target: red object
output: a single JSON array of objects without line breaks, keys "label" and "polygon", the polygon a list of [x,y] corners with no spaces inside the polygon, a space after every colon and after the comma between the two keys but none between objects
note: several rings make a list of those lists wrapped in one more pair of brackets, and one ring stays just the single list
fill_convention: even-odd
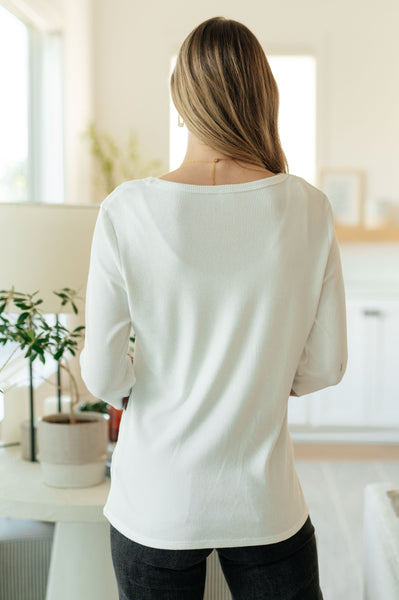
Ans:
[{"label": "red object", "polygon": [[[120,410],[116,409],[110,405],[108,405],[109,423],[109,441],[116,442],[118,438],[119,430],[120,423],[122,415],[124,409],[126,409],[129,398],[129,396],[127,396],[122,399],[123,409]],[[133,356],[130,356],[132,362],[133,364]]]},{"label": "red object", "polygon": [[109,420],[108,424],[109,430],[108,428],[109,441],[116,442],[118,438],[119,428],[120,423],[123,410],[119,410],[109,405],[108,408]]}]

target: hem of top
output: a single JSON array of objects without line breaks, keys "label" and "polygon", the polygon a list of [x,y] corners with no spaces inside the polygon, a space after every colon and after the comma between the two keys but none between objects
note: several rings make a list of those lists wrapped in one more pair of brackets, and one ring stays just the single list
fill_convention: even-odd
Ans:
[{"label": "hem of top", "polygon": [[195,192],[227,193],[244,191],[262,188],[282,182],[288,177],[289,173],[278,173],[278,174],[265,178],[242,183],[213,185],[198,185],[175,182],[151,176],[143,179],[143,181],[160,185],[172,189],[179,189],[184,191]]},{"label": "hem of top", "polygon": [[161,540],[136,534],[130,530],[116,517],[114,517],[110,511],[104,507],[103,514],[114,528],[118,530],[121,534],[135,542],[153,548],[171,550],[185,550],[217,548],[227,548],[262,545],[275,543],[286,540],[297,533],[305,523],[309,515],[309,508],[307,507],[299,520],[289,529],[278,535],[255,538],[214,539],[182,541]]}]

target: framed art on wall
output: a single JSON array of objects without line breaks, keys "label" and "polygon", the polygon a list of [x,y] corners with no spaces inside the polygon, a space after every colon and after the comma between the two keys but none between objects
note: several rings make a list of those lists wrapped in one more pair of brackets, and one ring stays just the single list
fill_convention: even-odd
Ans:
[{"label": "framed art on wall", "polygon": [[332,206],[336,225],[353,226],[358,227],[364,225],[364,174],[361,170],[343,169],[320,169],[319,174],[318,187],[326,194]]}]

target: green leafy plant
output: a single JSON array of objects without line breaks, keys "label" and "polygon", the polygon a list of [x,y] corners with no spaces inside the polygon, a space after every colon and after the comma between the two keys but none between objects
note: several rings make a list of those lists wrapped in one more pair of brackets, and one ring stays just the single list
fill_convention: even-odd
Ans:
[{"label": "green leafy plant", "polygon": [[100,131],[92,121],[82,136],[89,141],[91,154],[95,162],[97,169],[97,178],[96,183],[101,185],[102,190],[107,194],[111,193],[115,188],[124,181],[133,179],[144,178],[153,174],[159,174],[165,170],[161,161],[157,159],[144,164],[141,159],[138,149],[138,135],[134,132],[130,132],[126,150],[122,151],[113,138],[108,133]]},{"label": "green leafy plant", "polygon": [[[84,336],[85,326],[79,326],[70,331],[57,321],[55,325],[51,325],[46,321],[40,307],[44,300],[36,297],[37,291],[32,294],[16,292],[13,286],[11,290],[0,290],[0,344],[4,345],[13,341],[17,346],[0,368],[0,372],[7,364],[18,349],[27,350],[24,358],[28,358],[32,363],[38,358],[45,365],[46,353],[59,363],[60,368],[67,372],[71,382],[70,422],[75,424],[74,409],[79,403],[79,393],[76,380],[66,361],[67,354],[75,355],[79,342]],[[77,296],[77,292],[69,288],[62,288],[61,290],[52,292],[59,297],[61,307],[70,303],[74,313],[78,314],[76,300],[81,299]],[[107,404],[101,400],[93,403],[87,402],[78,407],[80,411],[93,410],[97,412],[107,412]],[[13,310],[4,311],[13,304],[20,313],[15,323],[7,314],[12,314]],[[134,356],[135,335],[129,337],[130,343],[128,355]]]},{"label": "green leafy plant", "polygon": [[[55,325],[50,325],[46,320],[39,306],[43,303],[43,299],[35,297],[39,292],[38,290],[30,294],[17,292],[13,286],[11,290],[0,290],[0,344],[4,345],[13,341],[17,346],[0,370],[4,368],[18,348],[26,351],[25,357],[33,363],[38,357],[43,364],[46,362],[46,353],[58,362],[59,366],[68,373],[71,383],[70,423],[75,423],[74,408],[79,401],[79,394],[76,380],[66,361],[66,357],[69,353],[75,356],[79,341],[83,336],[84,326],[79,326],[71,331],[57,321]],[[61,290],[52,292],[60,298],[62,307],[70,303],[74,313],[78,315],[78,309],[76,305],[77,292],[69,288],[62,288]],[[7,314],[13,312],[20,312],[16,323]],[[16,307],[17,311],[9,310],[6,314],[5,310],[13,305]]]},{"label": "green leafy plant", "polygon": [[85,412],[86,411],[91,411],[103,413],[108,413],[108,404],[101,400],[97,402],[86,402],[79,406],[79,411]]}]

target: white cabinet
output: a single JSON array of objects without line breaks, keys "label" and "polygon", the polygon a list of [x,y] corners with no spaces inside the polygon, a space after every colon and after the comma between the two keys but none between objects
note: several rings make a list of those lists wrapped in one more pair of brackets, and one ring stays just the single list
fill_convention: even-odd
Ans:
[{"label": "white cabinet", "polygon": [[338,384],[299,398],[289,397],[288,420],[289,425],[307,425],[310,429],[316,427],[337,427],[342,426],[355,428],[394,427],[399,425],[399,297],[384,297],[373,295],[351,296],[347,289],[347,313],[348,359],[347,369],[342,381]]},{"label": "white cabinet", "polygon": [[374,319],[372,314],[367,316],[368,326],[367,330],[369,351],[366,367],[370,373],[370,392],[367,397],[366,421],[369,425],[398,426],[399,422],[399,300],[385,300],[379,302]]}]

